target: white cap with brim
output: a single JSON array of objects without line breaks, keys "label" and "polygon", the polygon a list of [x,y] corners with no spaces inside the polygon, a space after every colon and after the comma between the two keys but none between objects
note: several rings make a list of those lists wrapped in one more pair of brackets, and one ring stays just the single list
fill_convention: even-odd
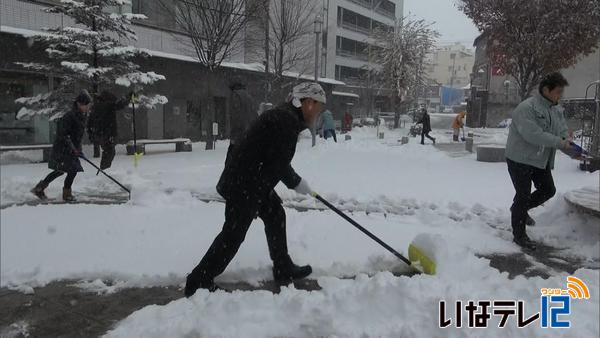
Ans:
[{"label": "white cap with brim", "polygon": [[300,100],[306,98],[310,98],[316,101],[326,104],[326,94],[322,87],[318,83],[314,82],[304,82],[294,87],[292,92],[288,95],[288,101],[291,101],[296,108],[301,106]]}]

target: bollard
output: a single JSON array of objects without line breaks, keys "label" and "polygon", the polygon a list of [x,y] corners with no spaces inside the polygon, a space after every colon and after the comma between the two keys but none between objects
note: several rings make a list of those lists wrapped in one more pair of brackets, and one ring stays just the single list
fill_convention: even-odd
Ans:
[{"label": "bollard", "polygon": [[467,151],[471,153],[473,152],[473,138],[471,137],[467,137],[466,140],[465,147],[466,151]]}]

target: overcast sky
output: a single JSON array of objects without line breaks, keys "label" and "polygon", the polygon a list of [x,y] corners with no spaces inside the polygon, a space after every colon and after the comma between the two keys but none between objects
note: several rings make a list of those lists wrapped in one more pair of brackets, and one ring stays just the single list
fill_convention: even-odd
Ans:
[{"label": "overcast sky", "polygon": [[455,0],[404,0],[404,15],[406,16],[411,14],[418,18],[422,18],[430,22],[435,21],[434,27],[441,33],[440,44],[449,44],[455,42],[459,42],[466,45],[467,47],[472,48],[474,39],[479,35],[478,31],[469,18],[468,18],[454,6]]}]

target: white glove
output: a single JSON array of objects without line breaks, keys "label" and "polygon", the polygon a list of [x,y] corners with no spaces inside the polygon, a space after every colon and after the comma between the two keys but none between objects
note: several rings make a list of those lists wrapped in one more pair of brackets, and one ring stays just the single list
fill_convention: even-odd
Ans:
[{"label": "white glove", "polygon": [[313,191],[306,180],[304,179],[302,179],[300,183],[294,189],[297,193],[305,195],[312,195],[313,193]]}]

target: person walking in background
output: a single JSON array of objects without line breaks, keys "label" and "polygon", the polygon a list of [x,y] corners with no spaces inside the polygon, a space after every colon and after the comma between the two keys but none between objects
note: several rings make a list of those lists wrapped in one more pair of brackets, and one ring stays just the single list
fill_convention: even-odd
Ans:
[{"label": "person walking in background", "polygon": [[[528,211],[543,204],[555,195],[556,189],[551,171],[554,167],[556,149],[560,149],[572,157],[576,157],[578,152],[574,149],[568,134],[568,129],[562,111],[557,108],[568,82],[560,73],[552,73],[545,76],[539,85],[538,92],[533,96],[520,103],[513,112],[505,153],[509,174],[515,190],[515,194],[511,208],[511,224],[515,243],[520,246],[532,250],[536,250],[536,243],[529,238],[526,232],[526,224],[533,225],[534,221],[529,215]],[[531,189],[532,182],[536,189],[532,194]]]},{"label": "person walking in background", "polygon": [[435,145],[436,139],[430,136],[429,133],[432,131],[431,126],[430,117],[426,109],[422,109],[421,112],[422,113],[421,117],[417,123],[418,124],[422,124],[421,139],[421,144],[424,145],[424,140],[426,136],[429,140],[430,139]]},{"label": "person walking in background", "polygon": [[104,170],[111,167],[115,154],[115,140],[117,136],[117,111],[123,109],[129,104],[132,92],[126,97],[118,98],[109,91],[103,91],[95,98],[94,105],[94,109],[91,110],[88,122],[88,135],[94,146],[94,157],[98,157],[99,149],[97,148],[102,148],[102,155],[100,164],[100,168]]},{"label": "person walking in background", "polygon": [[86,90],[82,90],[74,100],[72,109],[59,119],[57,126],[57,131],[48,167],[54,170],[35,186],[31,191],[34,195],[43,200],[48,199],[44,191],[52,181],[66,173],[63,189],[63,200],[67,202],[75,201],[71,190],[73,182],[78,172],[84,172],[79,159],[82,149],[82,140],[85,129],[86,116],[90,109],[92,103],[92,99],[90,95]]},{"label": "person walking in background", "polygon": [[453,133],[453,141],[458,142],[460,134],[460,130],[464,128],[464,119],[466,115],[466,112],[462,111],[461,112],[457,114],[457,115],[453,121],[452,125]]},{"label": "person walking in background", "polygon": [[352,129],[353,118],[351,114],[348,112],[347,111],[344,115],[344,121],[343,125],[342,132],[350,132]]},{"label": "person walking in background", "polygon": [[229,87],[231,91],[231,110],[232,114],[231,125],[230,142],[227,153],[225,162],[226,166],[230,158],[231,153],[233,149],[243,136],[248,126],[259,116],[258,112],[259,110],[258,106],[252,96],[248,93],[247,88],[240,77],[234,77],[230,83]]},{"label": "person walking in background", "polygon": [[335,128],[335,123],[333,119],[332,113],[328,110],[326,110],[321,114],[320,121],[320,125],[322,130],[323,136],[326,140],[327,140],[331,135],[336,143],[337,143],[336,133]]},{"label": "person walking in background", "polygon": [[246,86],[240,77],[234,77],[229,86],[231,93],[231,106],[232,116],[231,123],[230,146],[236,144],[243,135],[246,129],[258,116],[258,106],[253,97],[249,94]]}]

